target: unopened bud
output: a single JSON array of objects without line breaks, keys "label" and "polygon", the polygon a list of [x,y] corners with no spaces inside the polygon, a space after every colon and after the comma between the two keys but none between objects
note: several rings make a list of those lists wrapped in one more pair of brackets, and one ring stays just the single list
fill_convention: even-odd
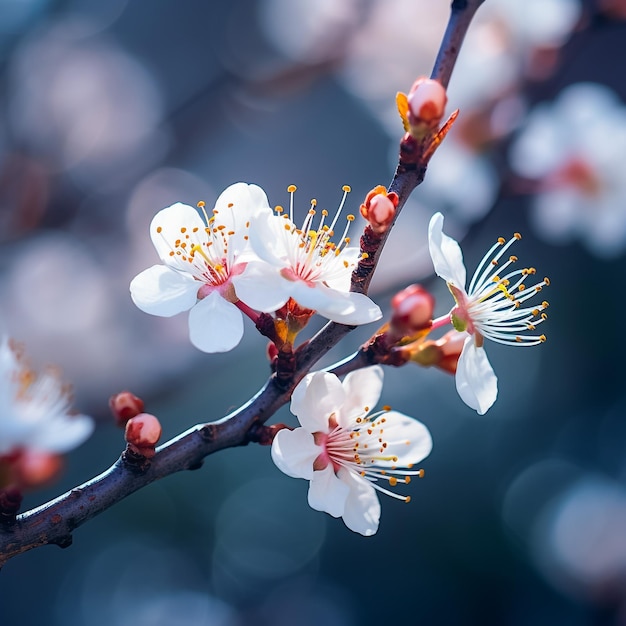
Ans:
[{"label": "unopened bud", "polygon": [[393,311],[390,323],[391,328],[394,333],[403,336],[408,336],[429,328],[432,324],[432,318],[435,302],[432,295],[419,285],[414,284],[397,293],[392,299],[391,304]]},{"label": "unopened bud", "polygon": [[406,350],[410,351],[410,359],[414,362],[425,367],[434,366],[455,375],[459,358],[468,335],[465,333],[452,330],[447,333],[439,339],[435,341],[427,341],[420,343],[416,343],[415,347],[407,346]]},{"label": "unopened bud", "polygon": [[128,420],[143,412],[144,408],[144,402],[138,397],[133,394],[129,391],[124,391],[110,397],[109,402],[109,406],[112,412],[118,426],[123,427]]},{"label": "unopened bud", "polygon": [[126,424],[125,438],[131,449],[135,452],[145,457],[150,458],[155,455],[155,447],[162,433],[162,429],[159,420],[152,414],[142,413],[130,419]]},{"label": "unopened bud", "polygon": [[12,471],[15,482],[23,488],[27,489],[31,489],[43,486],[49,483],[57,477],[61,471],[63,465],[62,456],[47,452],[27,449],[19,454],[13,466]]},{"label": "unopened bud", "polygon": [[438,81],[424,77],[420,77],[414,82],[408,95],[408,119],[412,135],[415,131],[419,135],[423,135],[425,130],[432,130],[438,126],[444,114],[447,101],[447,96],[445,88]]},{"label": "unopened bud", "polygon": [[385,187],[379,185],[369,192],[364,202],[360,207],[360,213],[369,223],[373,231],[379,235],[387,231],[395,218],[399,199],[397,194],[393,192],[388,193]]}]

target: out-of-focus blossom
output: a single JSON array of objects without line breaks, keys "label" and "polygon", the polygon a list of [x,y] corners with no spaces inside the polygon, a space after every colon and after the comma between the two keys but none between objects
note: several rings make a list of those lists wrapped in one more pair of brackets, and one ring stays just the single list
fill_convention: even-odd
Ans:
[{"label": "out-of-focus blossom", "polygon": [[349,214],[343,234],[338,238],[339,244],[333,241],[334,230],[350,189],[346,186],[341,204],[330,224],[325,223],[329,211],[322,210],[318,225],[312,224],[316,214],[316,201],[312,201],[310,209],[300,229],[295,225],[293,215],[293,195],[297,187],[289,186],[291,197],[289,214],[283,213],[282,207],[277,207],[277,215],[266,212],[256,217],[250,231],[250,240],[253,249],[261,260],[248,263],[244,273],[234,278],[233,282],[238,295],[247,305],[264,312],[275,312],[291,298],[301,306],[316,311],[328,319],[345,324],[364,324],[378,319],[383,315],[378,306],[365,295],[349,291],[351,275],[360,258],[359,248],[348,247],[350,240],[347,236],[348,227],[355,217]]},{"label": "out-of-focus blossom", "polygon": [[243,272],[248,261],[253,258],[249,245],[249,232],[250,220],[259,213],[271,213],[264,191],[259,186],[237,183],[227,188],[217,199],[211,219],[205,215],[203,219],[197,210],[187,205],[177,203],[159,212],[150,225],[151,238],[163,263],[144,270],[130,282],[131,297],[139,308],[149,314],[167,317],[189,310],[189,330],[191,343],[204,352],[221,352],[230,350],[238,344],[243,334],[243,320],[238,306],[240,302],[233,285],[233,278]]},{"label": "out-of-focus blossom", "polygon": [[468,334],[458,361],[455,380],[458,393],[464,402],[480,414],[484,414],[497,399],[497,379],[489,362],[483,346],[485,338],[501,344],[520,346],[533,346],[545,341],[545,335],[523,334],[534,329],[548,317],[543,312],[548,305],[545,300],[535,307],[520,306],[550,284],[547,278],[528,288],[524,284],[528,276],[535,275],[535,268],[526,268],[505,272],[518,258],[511,255],[502,263],[501,258],[514,242],[522,237],[517,233],[507,242],[501,237],[485,254],[466,289],[466,271],[460,246],[455,240],[443,233],[443,216],[439,212],[432,217],[429,227],[429,248],[435,271],[447,284],[457,304],[449,314],[433,322],[433,328],[451,323],[457,331]]},{"label": "out-of-focus blossom", "polygon": [[598,84],[582,83],[566,87],[555,102],[539,104],[531,113],[521,133],[511,148],[511,165],[518,174],[537,181],[538,191],[533,200],[533,220],[539,235],[552,242],[565,243],[580,238],[591,252],[601,257],[609,258],[621,253],[626,245],[626,181],[623,170],[623,156],[626,151],[626,107],[611,90]]},{"label": "out-of-focus blossom", "polygon": [[37,374],[26,365],[21,354],[10,342],[7,338],[3,337],[0,341],[0,455],[8,455],[25,450],[57,454],[66,452],[76,447],[89,437],[94,427],[93,421],[90,417],[80,414],[72,415],[70,411],[70,400],[69,390],[60,380],[57,372],[51,370]]},{"label": "out-of-focus blossom", "polygon": [[11,84],[9,106],[13,131],[20,141],[37,155],[45,156],[47,166],[52,170],[67,170],[84,187],[102,186],[104,177],[124,178],[153,163],[163,152],[165,136],[158,128],[162,115],[161,95],[146,69],[105,36],[85,37],[92,29],[89,23],[80,19],[57,20],[53,25],[39,29],[23,40],[11,65]]},{"label": "out-of-focus blossom", "polygon": [[373,535],[377,530],[380,516],[380,505],[375,490],[408,502],[408,497],[397,494],[379,485],[379,481],[387,481],[392,488],[398,483],[408,483],[412,475],[422,475],[422,471],[412,469],[413,465],[424,459],[431,452],[432,444],[430,434],[423,424],[398,412],[387,410],[369,414],[381,395],[383,379],[382,367],[374,366],[348,374],[342,383],[335,375],[324,372],[309,374],[296,388],[292,396],[291,411],[297,416],[301,426],[295,430],[283,429],[277,433],[272,446],[272,457],[279,469],[290,476],[310,480],[308,500],[311,507],[343,519],[348,528],[365,536]]}]

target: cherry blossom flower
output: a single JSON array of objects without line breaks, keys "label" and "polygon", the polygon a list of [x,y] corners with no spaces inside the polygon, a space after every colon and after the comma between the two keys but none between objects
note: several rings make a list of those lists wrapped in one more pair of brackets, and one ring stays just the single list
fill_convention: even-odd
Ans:
[{"label": "cherry blossom flower", "polygon": [[436,274],[445,280],[456,302],[455,306],[449,314],[433,322],[433,329],[451,323],[457,331],[468,333],[458,361],[455,378],[457,390],[462,400],[480,414],[484,414],[493,404],[497,396],[497,380],[483,346],[485,338],[500,344],[520,346],[533,346],[545,341],[545,335],[523,334],[527,331],[534,331],[537,325],[548,318],[544,311],[549,304],[545,301],[533,307],[521,306],[549,284],[549,279],[545,278],[531,287],[526,287],[525,280],[536,273],[533,267],[504,272],[518,260],[514,255],[502,262],[503,254],[521,237],[517,232],[507,243],[502,237],[489,249],[479,264],[466,290],[466,271],[460,246],[456,241],[443,233],[443,215],[437,212],[431,219],[429,227],[429,249]]},{"label": "cherry blossom flower", "polygon": [[152,266],[135,277],[130,285],[131,296],[136,305],[146,313],[167,317],[189,310],[189,333],[192,344],[202,351],[210,353],[228,351],[238,344],[243,334],[243,321],[240,309],[248,311],[235,292],[233,279],[244,271],[247,262],[254,257],[248,242],[248,232],[251,218],[265,211],[271,214],[266,195],[259,186],[237,183],[227,188],[218,198],[211,219],[204,213],[204,219],[194,207],[177,203],[157,213],[150,226],[151,239],[163,264]]},{"label": "cherry blossom flower", "polygon": [[293,197],[296,187],[292,185],[288,189],[291,195],[289,215],[283,212],[282,207],[276,207],[276,214],[263,213],[255,219],[254,228],[250,228],[250,240],[254,251],[262,261],[250,261],[244,273],[232,279],[237,293],[249,306],[264,312],[275,312],[292,297],[300,306],[314,310],[330,320],[346,324],[359,325],[377,320],[382,316],[381,309],[365,295],[349,291],[351,275],[360,257],[359,249],[347,246],[351,240],[345,235],[354,216],[348,214],[346,226],[338,244],[333,242],[334,229],[350,188],[345,185],[342,202],[330,225],[325,223],[329,213],[323,209],[316,227],[313,222],[316,215],[316,201],[314,200],[301,228],[295,225],[293,215]]},{"label": "cherry blossom flower", "polygon": [[68,387],[62,384],[56,372],[52,370],[37,374],[24,363],[22,356],[11,343],[6,336],[0,340],[0,456],[20,455],[24,453],[64,453],[84,442],[93,431],[94,423],[90,417],[80,414],[70,415],[70,397]]},{"label": "cherry blossom flower", "polygon": [[580,238],[592,253],[607,258],[621,254],[626,246],[626,179],[623,174],[622,158],[626,148],[626,107],[611,90],[603,86],[590,83],[578,83],[563,90],[555,102],[539,104],[532,112],[511,150],[511,163],[516,172],[538,182],[538,192],[533,199],[533,220],[541,237],[551,242],[564,243]]},{"label": "cherry blossom flower", "polygon": [[423,424],[405,415],[388,409],[370,414],[371,409],[379,399],[383,381],[383,371],[379,365],[349,373],[342,383],[333,373],[317,372],[307,375],[293,392],[290,410],[297,416],[301,426],[293,430],[283,429],[276,434],[272,446],[272,458],[280,470],[292,477],[309,479],[308,503],[311,507],[343,519],[348,528],[367,537],[377,532],[380,516],[380,505],[376,491],[407,501],[411,498],[393,492],[379,484],[386,481],[393,488],[399,483],[409,483],[412,475],[422,476],[424,471],[412,469],[414,464],[422,460],[430,453],[432,446],[431,435]]}]

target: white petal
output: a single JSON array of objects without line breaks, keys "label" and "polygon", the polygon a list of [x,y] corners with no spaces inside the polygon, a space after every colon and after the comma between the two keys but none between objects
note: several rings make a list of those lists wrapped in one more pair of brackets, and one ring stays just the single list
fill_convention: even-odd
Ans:
[{"label": "white petal", "polygon": [[190,309],[197,302],[197,292],[200,284],[189,275],[178,272],[163,265],[155,265],[138,274],[130,283],[131,298],[138,308],[149,314],[168,317]]},{"label": "white petal", "polygon": [[351,372],[345,378],[342,384],[346,394],[346,399],[340,411],[338,423],[344,428],[349,429],[354,428],[354,420],[358,417],[370,412],[376,406],[381,394],[384,376],[382,367],[376,365]]},{"label": "white petal", "polygon": [[33,429],[27,445],[34,449],[57,453],[64,453],[82,444],[92,433],[94,429],[94,421],[86,415],[80,415],[68,416],[64,415],[43,423]]},{"label": "white petal", "polygon": [[152,241],[161,260],[167,265],[173,264],[178,267],[176,263],[172,261],[170,254],[174,247],[176,240],[181,238],[181,229],[185,229],[191,231],[195,228],[204,229],[206,225],[197,210],[191,206],[180,203],[176,203],[156,213],[150,225],[150,233]]},{"label": "white petal", "polygon": [[465,288],[466,270],[463,261],[463,257],[459,244],[453,239],[442,232],[444,216],[440,213],[436,213],[431,219],[429,225],[429,249],[436,274],[446,281],[461,289]]},{"label": "white petal", "polygon": [[331,289],[319,283],[312,287],[301,281],[292,283],[291,295],[300,305],[314,310],[324,317],[336,322],[349,325],[358,325],[372,322],[382,318],[382,311],[373,301],[363,294],[349,292],[345,293]]},{"label": "white petal", "polygon": [[345,391],[339,379],[333,374],[318,371],[308,375],[296,386],[292,395],[290,410],[298,419],[301,425],[310,432],[328,432],[328,419],[332,413],[337,413],[345,401]]},{"label": "white petal", "polygon": [[242,183],[237,183],[230,186],[221,193],[216,202],[214,209],[215,223],[225,225],[231,233],[229,244],[232,253],[237,257],[246,250],[250,248],[249,237],[251,231],[254,227],[254,221],[262,214],[272,214],[265,192],[259,186]]},{"label": "white petal", "polygon": [[497,379],[489,362],[484,347],[477,348],[472,337],[467,337],[458,361],[455,380],[457,390],[462,400],[470,407],[482,415],[490,408],[497,398]]},{"label": "white petal", "polygon": [[432,439],[430,433],[425,425],[410,417],[395,411],[389,411],[384,415],[385,421],[381,436],[387,444],[385,454],[397,458],[390,461],[378,461],[378,465],[387,466],[397,465],[406,467],[418,463],[431,453],[432,447]]},{"label": "white petal", "polygon": [[285,224],[290,223],[284,218],[274,214],[263,213],[254,217],[250,230],[250,242],[253,249],[260,258],[273,266],[281,269],[288,266],[287,260],[288,256],[286,245],[292,244],[295,248],[299,242],[299,236],[294,234],[290,236],[285,231]]},{"label": "white petal", "polygon": [[229,186],[222,192],[216,201],[215,208],[219,215],[223,213],[227,213],[226,209],[231,209],[236,217],[247,220],[256,214],[271,211],[267,197],[263,189],[256,185],[240,182]]},{"label": "white petal", "polygon": [[237,307],[223,298],[218,292],[214,291],[192,308],[189,315],[189,327],[190,339],[193,345],[200,350],[208,353],[225,352],[237,346],[243,335],[243,322],[242,315]]},{"label": "white petal", "polygon": [[376,533],[379,525],[381,509],[377,495],[373,487],[366,479],[356,476],[342,467],[339,471],[339,478],[349,489],[349,494],[345,502],[344,511],[342,516],[345,524],[351,530],[365,536],[370,536]]},{"label": "white petal", "polygon": [[238,298],[253,309],[265,312],[273,312],[283,306],[290,298],[291,282],[281,276],[278,269],[267,263],[260,261],[248,263],[243,273],[238,276],[233,277],[232,281]]},{"label": "white petal", "polygon": [[334,517],[339,517],[343,515],[345,503],[349,493],[349,487],[336,476],[331,465],[322,470],[314,471],[310,484],[308,494],[308,502],[312,509],[328,513]]},{"label": "white petal", "polygon": [[280,470],[291,477],[311,480],[313,476],[313,463],[323,450],[314,443],[313,435],[303,428],[297,428],[293,430],[281,429],[276,435],[273,441],[271,451],[272,459]]}]

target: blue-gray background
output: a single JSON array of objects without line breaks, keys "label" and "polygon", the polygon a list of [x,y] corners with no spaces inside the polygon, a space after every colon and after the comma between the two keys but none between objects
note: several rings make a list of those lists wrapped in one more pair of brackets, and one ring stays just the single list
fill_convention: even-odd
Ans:
[{"label": "blue-gray background", "polygon": [[[457,398],[451,378],[438,371],[387,370],[383,401],[428,424],[435,448],[424,464],[426,479],[410,484],[410,505],[383,496],[381,528],[376,536],[364,539],[306,504],[306,483],[283,476],[272,464],[268,449],[256,446],[219,452],[195,472],[174,476],[146,488],[76,531],[72,548],[43,547],[13,560],[0,572],[0,622],[4,625],[310,625],[344,626],[387,623],[485,625],[624,624],[626,424],[622,361],[624,257],[599,261],[577,245],[555,247],[535,238],[527,219],[527,199],[505,195],[485,220],[472,228],[463,248],[470,267],[497,236],[523,231],[516,255],[551,278],[548,343],[532,351],[487,346],[500,381],[500,398],[487,416],[478,417]],[[272,204],[285,204],[287,184],[298,184],[297,200],[303,212],[312,196],[329,209],[338,204],[342,184],[352,185],[352,212],[369,189],[392,178],[388,135],[366,106],[346,89],[330,63],[294,68],[269,43],[259,25],[264,3],[151,0],[0,2],[0,308],[6,331],[24,343],[36,364],[59,362],[75,389],[77,407],[99,420],[93,439],[69,456],[62,480],[49,489],[28,495],[25,506],[33,506],[104,470],[119,456],[124,439],[107,412],[107,396],[130,387],[163,422],[164,440],[199,422],[218,418],[256,393],[266,378],[265,343],[248,323],[244,343],[227,355],[199,355],[186,340],[185,315],[162,321],[136,311],[126,292],[130,278],[156,260],[146,229],[153,213],[174,201],[211,203],[225,186],[241,180],[262,185]],[[550,81],[530,85],[530,99],[552,98],[562,86],[582,80],[602,81],[626,97],[620,62],[626,50],[625,25],[601,19],[588,26]],[[599,511],[583,528],[551,526],[579,481],[586,481]],[[340,358],[356,348],[373,329],[359,329],[331,355]],[[375,297],[385,308],[398,284],[391,277],[378,285]],[[442,314],[451,303],[445,287],[431,282]],[[585,568],[602,551],[614,556],[611,562]],[[583,543],[588,530],[596,543]],[[292,420],[286,410],[276,420]],[[418,267],[412,280],[425,278]]]}]

